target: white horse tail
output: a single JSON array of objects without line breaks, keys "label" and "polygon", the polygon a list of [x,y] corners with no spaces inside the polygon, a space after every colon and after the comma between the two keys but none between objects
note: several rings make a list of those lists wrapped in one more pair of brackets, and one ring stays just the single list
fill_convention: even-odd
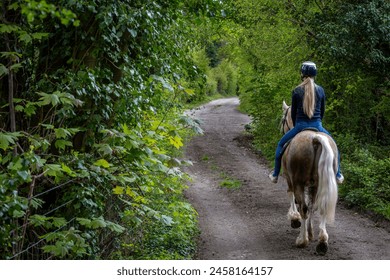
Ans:
[{"label": "white horse tail", "polygon": [[338,197],[338,188],[336,180],[336,176],[334,168],[334,160],[335,156],[333,151],[330,145],[328,138],[322,135],[316,135],[313,139],[313,143],[315,144],[319,142],[322,146],[322,150],[321,154],[319,158],[318,167],[318,187],[315,206],[319,211],[320,215],[325,216],[327,223],[333,223],[335,215],[336,205]]}]

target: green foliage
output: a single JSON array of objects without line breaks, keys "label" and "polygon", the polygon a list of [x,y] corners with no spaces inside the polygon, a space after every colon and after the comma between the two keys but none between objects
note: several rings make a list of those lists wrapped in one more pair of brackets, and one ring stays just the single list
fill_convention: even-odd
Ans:
[{"label": "green foliage", "polygon": [[216,67],[212,69],[210,74],[211,78],[215,81],[216,85],[216,91],[221,94],[224,95],[233,96],[231,95],[236,95],[237,87],[237,71],[233,65],[232,63],[225,59]]},{"label": "green foliage", "polygon": [[182,115],[180,102],[184,97],[194,95],[194,90],[186,86],[195,82],[195,72],[189,55],[189,30],[186,23],[193,15],[184,13],[192,10],[197,5],[196,11],[210,13],[215,4],[206,9],[206,4],[190,3],[186,6],[178,1],[113,1],[89,0],[77,1],[7,0],[3,3],[0,32],[4,44],[0,46],[0,120],[0,217],[1,258],[23,259],[27,258],[40,259],[130,258],[190,258],[194,251],[194,237],[197,233],[195,212],[182,196],[186,178],[179,167],[187,162],[179,159],[184,140],[190,133],[202,131],[196,122]]},{"label": "green foliage", "polygon": [[[184,100],[189,103],[198,103],[207,100],[212,96],[234,96],[238,94],[238,83],[239,75],[238,66],[235,61],[233,56],[230,55],[229,46],[232,34],[227,34],[231,27],[226,19],[225,5],[223,1],[211,1],[206,5],[208,12],[200,13],[200,16],[191,21],[191,38],[193,39],[192,58],[196,67],[194,79],[189,85],[193,89],[195,94]],[[211,16],[204,16],[208,14]]]},{"label": "green foliage", "polygon": [[[236,66],[226,58],[218,60],[218,63],[212,62],[213,60],[205,49],[193,50],[193,60],[200,74],[201,74],[193,85],[196,94],[188,97],[186,101],[190,102],[206,100],[207,97],[219,95],[224,96],[232,96],[237,95],[238,79],[238,70]],[[221,49],[216,48],[215,52],[219,51],[222,52]]]},{"label": "green foliage", "polygon": [[316,36],[310,43],[317,51],[317,56],[323,63],[321,72],[323,85],[328,89],[331,106],[328,111],[335,131],[342,133],[350,133],[354,134],[364,141],[375,144],[377,142],[383,145],[389,145],[389,136],[390,126],[388,110],[389,74],[390,61],[388,48],[390,25],[390,5],[388,1],[378,0],[369,1],[364,0],[360,1],[336,1],[321,8],[321,13],[314,14],[309,23]]},{"label": "green foliage", "polygon": [[385,43],[389,41],[389,33],[390,29],[389,24],[390,16],[389,18],[390,6],[388,1],[380,0],[369,1],[365,0],[359,1],[336,1],[332,4],[324,5],[322,13],[318,13],[313,17],[311,25],[317,34],[318,43],[318,51],[322,54],[334,59],[338,59],[348,70],[359,69],[364,69],[385,76],[388,68],[388,50]]},{"label": "green foliage", "polygon": [[390,176],[388,171],[390,167],[390,163],[389,152],[386,157],[382,155],[379,159],[373,153],[366,149],[357,149],[343,161],[343,170],[348,179],[345,185],[341,186],[340,191],[341,196],[349,203],[364,209],[368,209],[377,213],[390,220],[390,186],[389,184]]}]

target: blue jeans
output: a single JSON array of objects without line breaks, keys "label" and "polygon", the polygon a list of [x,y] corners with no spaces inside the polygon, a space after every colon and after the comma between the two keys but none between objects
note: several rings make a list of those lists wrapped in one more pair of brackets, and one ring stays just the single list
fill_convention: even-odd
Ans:
[{"label": "blue jeans", "polygon": [[[304,129],[307,128],[311,127],[315,128],[319,131],[325,133],[331,137],[331,135],[326,129],[322,127],[322,123],[321,121],[317,121],[309,122],[301,121],[297,123],[296,122],[296,126],[287,132],[281,139],[278,143],[278,144],[275,155],[275,165],[274,169],[273,176],[278,176],[280,172],[281,167],[282,151],[284,145],[291,139]],[[340,152],[338,152],[338,170],[336,176],[337,177],[341,176],[340,175]]]}]

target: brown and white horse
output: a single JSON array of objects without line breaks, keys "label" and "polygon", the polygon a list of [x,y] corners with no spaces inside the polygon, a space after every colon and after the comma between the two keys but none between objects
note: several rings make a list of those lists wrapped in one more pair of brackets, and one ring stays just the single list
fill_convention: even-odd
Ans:
[{"label": "brown and white horse", "polygon": [[[312,220],[315,209],[319,211],[320,219],[318,243],[316,249],[317,253],[322,255],[326,254],[328,247],[328,235],[326,228],[326,223],[333,223],[338,195],[338,189],[336,178],[338,151],[336,144],[331,137],[326,134],[310,130],[306,130],[297,134],[291,141],[285,150],[283,155],[282,162],[283,171],[288,184],[288,194],[290,201],[290,208],[288,212],[288,217],[291,221],[291,227],[297,228],[301,227],[299,235],[296,240],[297,247],[306,247],[311,239],[313,241],[313,225]],[[290,108],[283,100],[283,109],[282,130],[285,133],[293,127]]]}]

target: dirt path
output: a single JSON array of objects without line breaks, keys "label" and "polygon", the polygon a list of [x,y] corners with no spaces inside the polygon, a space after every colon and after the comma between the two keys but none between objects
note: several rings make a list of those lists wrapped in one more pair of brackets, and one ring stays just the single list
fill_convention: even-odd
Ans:
[{"label": "dirt path", "polygon": [[[198,259],[319,259],[370,259],[375,260],[390,259],[390,236],[389,227],[380,227],[371,220],[343,207],[339,202],[334,226],[328,226],[329,240],[329,250],[326,256],[320,256],[315,253],[316,242],[312,242],[307,248],[297,249],[294,244],[300,230],[291,228],[286,216],[289,204],[286,193],[286,183],[283,178],[276,185],[269,182],[267,177],[269,170],[263,160],[247,146],[248,139],[244,135],[244,125],[250,122],[249,117],[237,111],[238,98],[229,98],[214,101],[191,112],[193,116],[203,122],[204,135],[195,137],[186,147],[186,157],[195,164],[187,169],[193,180],[186,195],[199,213],[199,222],[201,231],[198,254]],[[318,234],[318,223],[315,219],[315,235]],[[242,184],[237,189],[234,184]]]}]

